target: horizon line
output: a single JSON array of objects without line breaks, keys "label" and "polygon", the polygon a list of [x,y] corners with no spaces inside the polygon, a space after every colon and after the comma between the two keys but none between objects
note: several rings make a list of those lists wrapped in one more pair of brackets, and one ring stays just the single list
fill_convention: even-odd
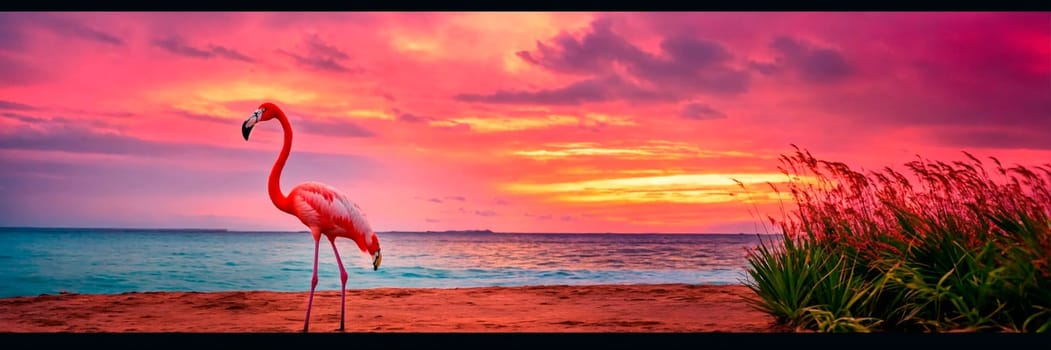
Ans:
[{"label": "horizon line", "polygon": [[[448,233],[485,232],[489,234],[623,234],[628,235],[651,234],[682,235],[779,235],[779,232],[768,233],[752,232],[524,232],[496,231],[489,229],[452,229],[450,230],[377,230],[376,233]],[[79,226],[12,226],[0,225],[0,229],[79,229],[102,230],[131,230],[154,231],[214,231],[236,233],[254,232],[265,233],[308,233],[311,231],[305,230],[237,230],[225,228],[159,228],[137,227],[101,227]]]}]

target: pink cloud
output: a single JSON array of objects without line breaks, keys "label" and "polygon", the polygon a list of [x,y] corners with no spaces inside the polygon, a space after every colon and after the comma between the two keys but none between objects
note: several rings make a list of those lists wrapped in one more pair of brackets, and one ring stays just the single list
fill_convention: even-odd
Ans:
[{"label": "pink cloud", "polygon": [[[239,123],[264,100],[278,102],[289,115],[296,135],[284,182],[286,190],[299,181],[318,180],[345,189],[366,211],[378,230],[491,228],[500,231],[626,232],[736,230],[751,220],[743,203],[573,202],[549,193],[518,193],[506,190],[511,185],[544,185],[680,174],[776,173],[776,157],[795,143],[821,156],[870,168],[903,163],[917,154],[944,159],[962,159],[961,150],[996,156],[1008,163],[1036,163],[1051,158],[1051,148],[1041,130],[1051,130],[1051,34],[1046,13],[261,13],[0,13],[0,157],[3,162],[0,225],[47,225],[46,206],[69,213],[68,224],[149,225],[188,223],[296,230],[298,223],[271,208],[262,185],[282,141],[277,124],[259,125],[249,143],[240,138]],[[115,210],[99,210],[99,200],[111,203]],[[155,208],[140,203],[165,197]]]}]

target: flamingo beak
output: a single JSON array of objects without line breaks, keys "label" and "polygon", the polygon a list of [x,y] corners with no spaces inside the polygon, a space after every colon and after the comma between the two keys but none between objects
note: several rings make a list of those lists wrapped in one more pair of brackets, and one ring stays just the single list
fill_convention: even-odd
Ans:
[{"label": "flamingo beak", "polygon": [[246,119],[242,125],[242,134],[245,140],[248,140],[252,129],[259,119],[260,111],[257,111],[251,115],[248,119]]},{"label": "flamingo beak", "polygon": [[382,258],[380,251],[376,250],[378,251],[374,254],[373,259],[374,271],[378,270],[379,265],[380,266]]}]

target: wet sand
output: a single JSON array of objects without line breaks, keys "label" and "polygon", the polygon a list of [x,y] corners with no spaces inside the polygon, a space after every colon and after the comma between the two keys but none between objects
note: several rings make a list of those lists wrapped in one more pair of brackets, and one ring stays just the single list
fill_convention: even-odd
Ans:
[{"label": "wet sand", "polygon": [[[755,295],[743,285],[667,285],[532,286],[435,289],[385,288],[347,291],[346,326],[348,332],[780,332],[770,316],[751,308],[743,298]],[[0,332],[248,332],[300,332],[302,328],[308,292],[154,292],[107,295],[64,294],[0,299]],[[339,327],[340,295],[338,291],[325,290],[315,293],[310,332],[333,332]]]}]

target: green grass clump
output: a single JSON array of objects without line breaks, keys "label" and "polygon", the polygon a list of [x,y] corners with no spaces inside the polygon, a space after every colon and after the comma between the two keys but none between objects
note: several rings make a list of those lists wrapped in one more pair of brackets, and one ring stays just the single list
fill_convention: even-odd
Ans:
[{"label": "green grass clump", "polygon": [[748,300],[758,309],[772,315],[779,323],[803,329],[831,332],[906,331],[946,332],[967,331],[1047,332],[1051,326],[1051,191],[1051,165],[1003,167],[994,157],[995,175],[988,174],[980,160],[964,152],[972,162],[943,162],[920,159],[905,164],[910,176],[889,168],[862,174],[842,163],[822,161],[797,148],[794,155],[781,158],[795,207],[780,220],[770,219],[783,232],[780,240],[762,243],[748,255],[749,286],[758,297]]}]

